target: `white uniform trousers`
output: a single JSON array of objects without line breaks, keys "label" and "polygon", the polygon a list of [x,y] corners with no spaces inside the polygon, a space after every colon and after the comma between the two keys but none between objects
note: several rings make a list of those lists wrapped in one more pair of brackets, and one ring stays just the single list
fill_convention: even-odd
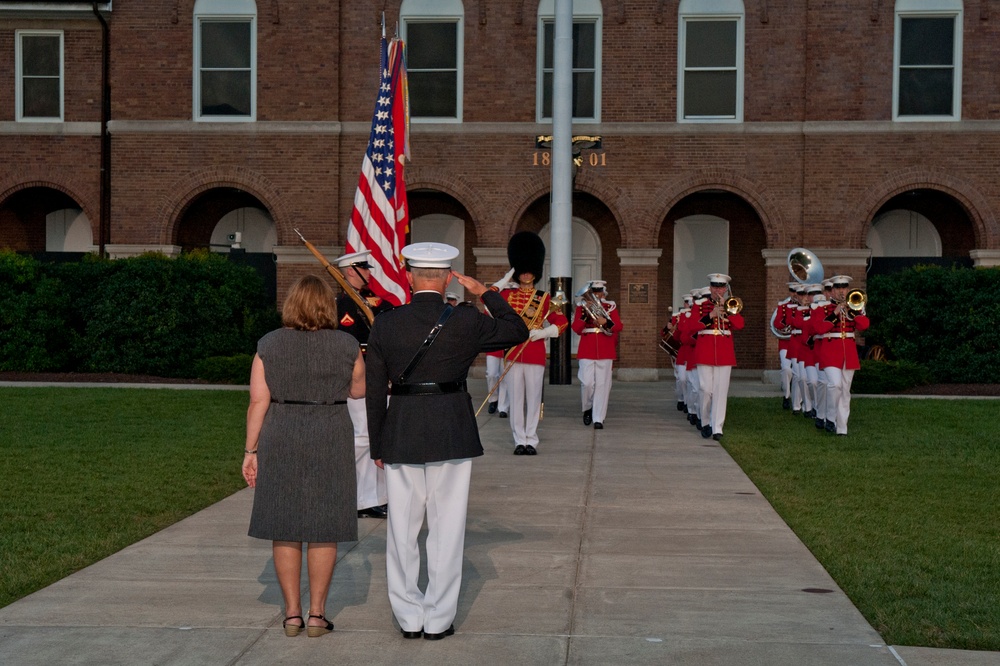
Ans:
[{"label": "white uniform trousers", "polygon": [[796,361],[794,371],[794,379],[792,405],[793,410],[800,410],[804,413],[810,411],[813,407],[812,400],[806,367],[803,361]]},{"label": "white uniform trousers", "polygon": [[387,496],[385,477],[384,471],[376,466],[370,455],[370,446],[367,421],[366,402],[365,398],[355,399],[348,398],[347,402],[349,414],[353,423],[356,466],[357,488],[357,510],[365,509],[386,504]]},{"label": "white uniform trousers", "polygon": [[698,365],[693,368],[689,368],[686,373],[687,383],[687,389],[686,394],[687,400],[686,404],[688,413],[693,414],[699,419],[701,419],[700,400],[700,383],[698,369]]},{"label": "white uniform trousers", "polygon": [[816,402],[815,406],[816,412],[816,418],[825,419],[827,414],[827,380],[825,370],[816,365],[818,379],[815,390],[816,396]]},{"label": "white uniform trousers", "polygon": [[687,369],[685,364],[677,364],[674,369],[675,371],[675,392],[677,402],[681,402],[687,404]]},{"label": "white uniform trousers", "polygon": [[825,371],[827,383],[827,420],[833,421],[836,425],[836,434],[847,434],[847,424],[850,416],[851,386],[855,370],[832,367],[826,367]]},{"label": "white uniform trousers", "polygon": [[792,358],[791,363],[792,378],[791,379],[791,407],[793,411],[801,411],[803,402],[802,385],[800,374],[800,369],[805,366]]},{"label": "white uniform trousers", "polygon": [[581,383],[581,395],[583,411],[592,410],[592,421],[602,423],[606,417],[612,382],[612,359],[597,360],[589,359],[579,359],[578,377]]},{"label": "white uniform trousers", "polygon": [[[503,370],[504,362],[502,357],[490,356],[486,356],[486,374],[487,392],[494,388],[503,374]],[[507,395],[506,378],[490,397],[490,402],[498,402],[498,411],[507,413],[509,410],[509,400]]]},{"label": "white uniform trousers", "polygon": [[810,400],[811,408],[816,409],[818,415],[818,392],[820,377],[819,368],[818,364],[814,365],[805,366],[806,379],[807,385],[807,394]]},{"label": "white uniform trousers", "polygon": [[[423,631],[427,633],[442,633],[451,626],[456,616],[461,582],[468,499],[472,467],[472,459],[459,459],[425,464],[387,464],[388,509],[386,557],[388,596],[394,614],[402,631]],[[418,539],[426,515],[428,531],[426,541],[428,583],[424,592],[419,589],[418,582],[421,566]]]},{"label": "white uniform trousers", "polygon": [[525,363],[514,363],[506,377],[510,407],[509,415],[515,445],[530,445],[537,448],[539,441],[537,434],[537,427],[540,419],[542,394],[545,366]]},{"label": "white uniform trousers", "polygon": [[710,424],[713,434],[722,434],[725,419],[732,366],[724,366],[698,365],[702,422],[703,427]]},{"label": "white uniform trousers", "polygon": [[783,349],[779,351],[780,367],[780,372],[783,396],[785,398],[791,399],[792,365],[792,360],[787,358],[787,349]]}]

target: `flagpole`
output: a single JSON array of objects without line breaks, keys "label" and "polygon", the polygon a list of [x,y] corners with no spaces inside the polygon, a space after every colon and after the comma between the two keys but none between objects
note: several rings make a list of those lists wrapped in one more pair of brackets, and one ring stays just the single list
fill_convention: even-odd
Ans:
[{"label": "flagpole", "polygon": [[[550,290],[554,305],[562,307],[568,320],[572,318],[572,304],[566,296],[572,292],[572,56],[573,0],[556,0],[555,7],[552,119],[553,125],[550,219]],[[570,370],[571,342],[568,335],[550,340],[550,385],[566,385],[571,383]]]}]

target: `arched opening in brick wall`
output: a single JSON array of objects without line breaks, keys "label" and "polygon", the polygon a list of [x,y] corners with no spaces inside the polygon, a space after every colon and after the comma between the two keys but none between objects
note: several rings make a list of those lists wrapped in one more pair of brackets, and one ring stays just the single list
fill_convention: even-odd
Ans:
[{"label": "arched opening in brick wall", "polygon": [[895,271],[915,264],[972,265],[970,253],[975,247],[975,230],[969,214],[961,204],[950,195],[931,189],[915,189],[894,196],[881,207],[873,217],[866,244],[872,251],[872,265],[868,275]]},{"label": "arched opening in brick wall", "polygon": [[277,298],[277,274],[273,251],[277,241],[275,224],[272,216],[266,205],[252,194],[233,187],[218,187],[200,193],[183,209],[175,226],[176,234],[175,244],[180,246],[185,253],[199,248],[228,253],[229,260],[253,267],[262,277],[266,291],[271,298]]},{"label": "arched opening in brick wall", "polygon": [[[761,252],[767,245],[764,224],[752,206],[736,194],[717,190],[704,190],[683,198],[669,212],[660,229],[658,246],[662,251],[658,272],[658,290],[661,307],[661,326],[669,320],[668,306],[679,303],[689,288],[679,285],[675,291],[675,251],[681,253],[681,262],[685,255],[693,252],[694,257],[704,257],[701,264],[689,261],[684,272],[703,277],[701,286],[707,286],[709,273],[722,272],[731,276],[732,293],[743,300],[746,328],[734,336],[738,367],[742,369],[762,369],[766,368],[765,343],[769,328],[768,321],[773,305],[766,302],[766,269]],[[656,365],[661,368],[671,368],[668,354],[659,354]],[[725,260],[726,266],[716,265]]]},{"label": "arched opening in brick wall", "polygon": [[81,205],[70,196],[51,187],[37,186],[19,190],[0,203],[0,247],[41,256],[62,253],[79,254],[94,250],[94,233]]}]

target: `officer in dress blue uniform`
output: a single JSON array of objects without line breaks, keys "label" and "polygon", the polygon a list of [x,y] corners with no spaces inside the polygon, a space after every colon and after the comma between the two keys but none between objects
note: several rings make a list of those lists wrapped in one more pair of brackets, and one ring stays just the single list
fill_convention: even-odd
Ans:
[{"label": "officer in dress blue uniform", "polygon": [[[369,339],[366,359],[367,405],[372,459],[385,469],[388,493],[387,580],[390,605],[404,637],[437,640],[453,634],[461,580],[466,518],[472,459],[483,454],[472,400],[466,389],[467,374],[478,354],[514,346],[528,339],[528,329],[518,314],[501,298],[497,284],[489,289],[475,279],[452,272],[450,267],[459,250],[439,243],[418,243],[402,248],[412,293],[412,302],[376,317]],[[453,276],[472,297],[480,297],[493,317],[466,303],[450,308],[441,297]],[[419,589],[420,551],[416,539],[427,516],[427,587]]]}]

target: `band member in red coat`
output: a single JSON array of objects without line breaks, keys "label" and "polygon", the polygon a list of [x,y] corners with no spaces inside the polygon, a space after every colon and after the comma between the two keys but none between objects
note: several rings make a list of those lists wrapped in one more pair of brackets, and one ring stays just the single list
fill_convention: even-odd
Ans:
[{"label": "band member in red coat", "polygon": [[543,271],[545,247],[540,238],[532,232],[519,232],[512,237],[508,244],[508,258],[514,271],[514,277],[519,285],[517,289],[503,290],[501,294],[529,328],[529,340],[507,351],[507,363],[513,363],[505,378],[510,404],[509,414],[514,442],[514,455],[536,455],[539,442],[537,427],[541,417],[544,374],[546,362],[545,339],[558,337],[569,325],[565,315],[556,308],[552,308],[549,295],[535,286]]},{"label": "band member in red coat", "polygon": [[792,328],[788,323],[788,316],[789,308],[794,306],[797,283],[787,282],[789,296],[778,303],[772,317],[773,330],[778,337],[780,372],[783,397],[782,408],[787,410],[791,408],[791,389],[793,373],[792,369],[793,361],[788,356],[791,343],[791,333]]},{"label": "band member in red coat", "polygon": [[857,310],[848,307],[847,300],[848,286],[852,278],[844,274],[831,278],[834,303],[827,304],[818,315],[815,330],[823,339],[820,362],[825,373],[827,385],[827,406],[825,428],[828,432],[835,432],[839,435],[847,435],[847,425],[850,414],[851,388],[854,372],[861,368],[855,338],[856,333],[869,329],[870,321],[863,306]]},{"label": "band member in red coat", "polygon": [[666,335],[676,351],[676,355],[673,360],[675,381],[675,394],[677,402],[677,410],[687,413],[688,392],[687,381],[687,355],[688,347],[682,343],[680,338],[679,321],[690,312],[690,308],[693,298],[690,293],[683,296],[683,307],[677,312],[672,314],[669,322],[661,331],[661,337]]},{"label": "band member in red coat", "polygon": [[580,338],[577,354],[579,366],[578,376],[581,383],[581,395],[584,425],[588,426],[593,422],[594,429],[603,429],[603,424],[607,411],[612,381],[612,364],[616,357],[616,349],[619,332],[623,329],[616,303],[604,299],[606,282],[602,280],[593,280],[585,288],[582,300],[576,307],[571,328]]},{"label": "band member in red coat", "polygon": [[710,299],[693,309],[686,325],[691,335],[696,336],[695,353],[699,377],[702,427],[701,433],[704,438],[722,439],[731,373],[736,361],[732,332],[742,330],[745,324],[743,316],[738,312],[727,312],[725,301],[731,279],[728,275],[716,273],[709,275]]}]

